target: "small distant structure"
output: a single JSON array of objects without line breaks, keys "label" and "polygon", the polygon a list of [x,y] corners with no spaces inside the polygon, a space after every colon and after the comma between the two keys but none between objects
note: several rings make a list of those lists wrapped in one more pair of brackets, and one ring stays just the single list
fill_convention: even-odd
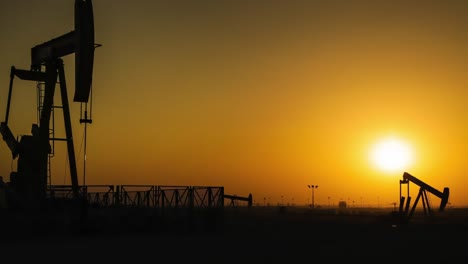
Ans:
[{"label": "small distant structure", "polygon": [[338,206],[340,209],[344,209],[348,206],[347,205],[346,201],[339,201]]},{"label": "small distant structure", "polygon": [[236,205],[235,201],[242,201],[247,202],[247,206],[250,207],[252,207],[253,202],[253,198],[251,192],[248,197],[243,197],[235,195],[231,195],[225,194],[222,196],[226,199],[230,199],[231,200],[230,205],[233,207],[237,206]]}]

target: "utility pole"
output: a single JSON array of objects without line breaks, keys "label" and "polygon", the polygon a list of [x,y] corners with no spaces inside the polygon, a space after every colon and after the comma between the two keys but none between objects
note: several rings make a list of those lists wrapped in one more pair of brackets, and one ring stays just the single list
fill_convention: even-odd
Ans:
[{"label": "utility pole", "polygon": [[314,189],[318,188],[318,185],[308,185],[308,188],[312,189],[312,202],[311,207],[314,208],[315,208],[314,197]]}]

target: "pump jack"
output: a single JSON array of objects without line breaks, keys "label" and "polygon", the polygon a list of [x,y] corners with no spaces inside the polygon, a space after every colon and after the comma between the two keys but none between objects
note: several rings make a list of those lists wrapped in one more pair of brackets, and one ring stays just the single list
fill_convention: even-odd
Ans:
[{"label": "pump jack", "polygon": [[[419,200],[422,198],[423,211],[425,216],[432,216],[433,214],[426,191],[431,193],[441,199],[438,211],[443,212],[448,202],[449,194],[449,188],[444,186],[443,192],[438,190],[418,179],[412,175],[404,171],[403,180],[400,180],[400,205],[399,209],[400,215],[407,223],[413,215]],[[417,197],[410,211],[409,210],[411,199],[409,195],[409,185],[410,181],[420,187]],[[407,187],[407,199],[405,208],[403,208],[405,200],[405,198],[401,193],[401,185],[406,183]]]},{"label": "pump jack", "polygon": [[[0,133],[12,152],[13,160],[18,157],[17,166],[17,172],[11,172],[9,186],[24,208],[40,208],[45,204],[47,197],[47,178],[49,166],[48,158],[51,151],[50,140],[63,140],[67,142],[68,157],[73,198],[79,200],[80,196],[69,108],[64,68],[61,57],[75,53],[75,86],[74,101],[86,104],[86,110],[91,89],[94,55],[94,51],[97,46],[94,42],[94,24],[92,4],[91,0],[75,0],[74,20],[76,29],[57,38],[33,47],[31,51],[31,70],[21,70],[11,66],[9,89],[5,121],[0,123]],[[44,84],[40,102],[40,114],[39,125],[33,123],[30,135],[23,135],[18,142],[8,126],[14,76],[24,80],[35,81]],[[50,125],[53,107],[55,88],[58,79],[59,80],[66,139],[51,138]],[[85,115],[85,122],[90,122]]]}]

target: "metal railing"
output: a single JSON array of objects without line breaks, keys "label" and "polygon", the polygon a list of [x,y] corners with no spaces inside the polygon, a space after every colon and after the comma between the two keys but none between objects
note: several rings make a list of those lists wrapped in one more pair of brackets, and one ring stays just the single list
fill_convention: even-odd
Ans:
[{"label": "metal railing", "polygon": [[[85,197],[90,205],[98,207],[127,207],[150,208],[219,208],[224,206],[224,187],[214,186],[165,186],[143,185],[88,185],[79,187],[81,197]],[[66,199],[71,199],[73,196],[71,185],[50,185],[47,192],[49,198]]]}]

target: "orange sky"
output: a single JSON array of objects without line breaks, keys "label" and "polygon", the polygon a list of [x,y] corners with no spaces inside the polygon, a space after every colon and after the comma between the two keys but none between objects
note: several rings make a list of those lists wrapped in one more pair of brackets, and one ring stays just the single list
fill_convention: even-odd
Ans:
[{"label": "orange sky", "polygon": [[[354,203],[391,206],[399,198],[399,180],[405,170],[437,189],[450,188],[450,203],[455,206],[468,205],[468,197],[464,188],[468,174],[466,163],[468,130],[466,99],[468,41],[466,35],[468,6],[462,1],[267,1],[112,1],[94,0],[95,42],[104,45],[95,52],[93,87],[93,123],[88,126],[86,172],[86,184],[214,185],[224,186],[226,193],[246,196],[251,192],[256,202],[263,203],[264,197],[273,203],[282,201],[303,204],[310,202],[311,192],[307,184],[319,185],[314,195],[317,204],[337,203],[341,199]],[[0,2],[0,116],[3,121],[6,106],[10,66],[28,70],[30,63],[30,48],[73,30],[73,1],[54,0],[42,1],[17,0]],[[389,173],[376,169],[369,160],[369,152],[374,144],[386,136],[396,136],[409,143],[414,151],[414,162],[402,171]],[[15,79],[9,125],[15,136],[30,134],[31,124],[37,122],[35,83]],[[79,123],[79,104],[71,102],[75,145],[80,183],[83,175],[83,139],[84,125]],[[70,183],[64,143],[56,142],[52,177],[55,184]],[[0,147],[0,173],[7,181],[10,171],[17,169],[5,142]],[[64,58],[68,89],[74,89],[74,54]],[[64,131],[57,120],[57,133]],[[433,197],[433,205],[439,204],[438,197]],[[56,112],[56,119],[60,120],[62,112]]]}]

